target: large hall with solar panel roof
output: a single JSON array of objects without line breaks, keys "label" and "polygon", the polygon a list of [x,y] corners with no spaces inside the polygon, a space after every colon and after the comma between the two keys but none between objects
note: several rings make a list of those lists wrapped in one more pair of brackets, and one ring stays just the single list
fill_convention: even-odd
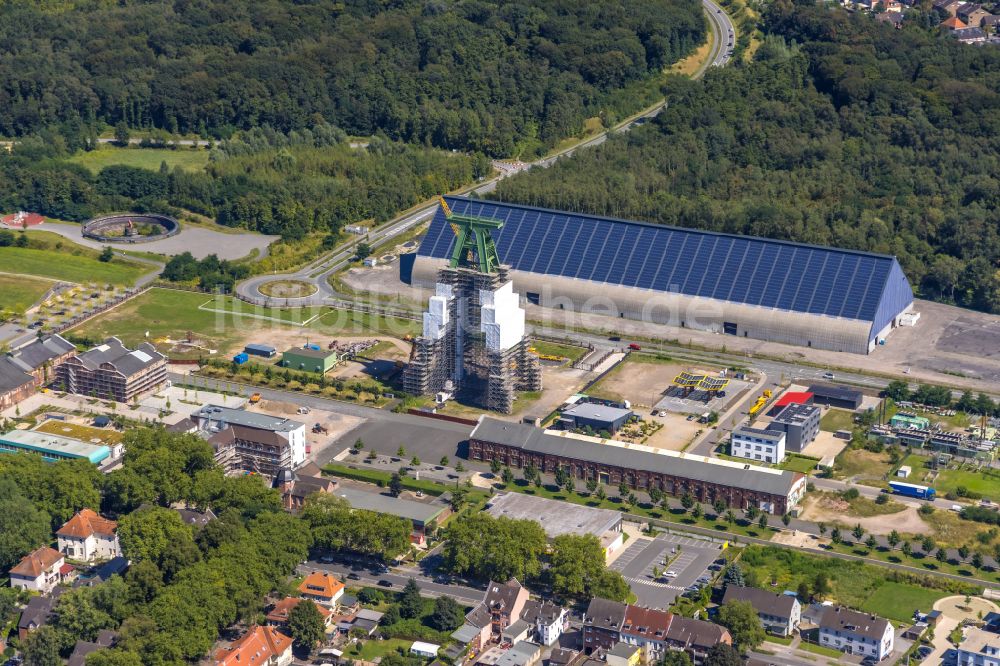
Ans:
[{"label": "large hall with solar panel roof", "polygon": [[440,210],[447,232],[453,235],[447,262],[436,271],[433,286],[435,291],[423,316],[423,333],[414,342],[403,378],[404,390],[413,395],[438,395],[442,400],[455,394],[466,402],[497,412],[511,414],[518,391],[539,391],[542,387],[539,358],[530,352],[525,333],[525,312],[509,278],[509,267],[500,261],[492,235],[504,226],[503,220],[475,213],[453,213],[443,198]]},{"label": "large hall with solar panel roof", "polygon": [[[497,256],[516,293],[523,294],[528,303],[578,312],[606,315],[819,349],[869,354],[900,324],[900,316],[913,309],[913,290],[894,256],[600,217],[462,197],[444,198],[456,215],[471,215],[503,222],[491,233]],[[417,253],[412,272],[413,286],[432,287],[452,257],[457,241],[442,208],[435,215]]]}]

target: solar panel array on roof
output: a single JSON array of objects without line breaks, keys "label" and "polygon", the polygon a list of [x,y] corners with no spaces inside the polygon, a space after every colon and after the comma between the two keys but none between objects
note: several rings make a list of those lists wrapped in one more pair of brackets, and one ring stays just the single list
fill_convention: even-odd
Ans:
[{"label": "solar panel array on roof", "polygon": [[[625,221],[495,202],[447,197],[448,203],[455,212],[504,220],[504,227],[493,234],[501,261],[516,270],[671,292],[757,306],[874,322],[896,260],[890,256],[637,222]],[[455,237],[442,211],[438,210],[420,247],[419,255],[439,259],[449,259]]]}]

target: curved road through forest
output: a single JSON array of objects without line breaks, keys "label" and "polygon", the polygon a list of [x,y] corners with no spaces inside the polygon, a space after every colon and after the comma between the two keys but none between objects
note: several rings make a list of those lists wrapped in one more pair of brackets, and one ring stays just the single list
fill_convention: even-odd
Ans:
[{"label": "curved road through forest", "polygon": [[[321,305],[339,296],[329,284],[328,277],[346,268],[354,257],[356,245],[362,241],[361,236],[293,273],[255,276],[238,284],[235,291],[243,298],[262,303],[278,303],[292,307]],[[711,66],[725,66],[730,59],[728,42],[735,42],[735,28],[728,14],[712,0],[702,0],[704,9],[713,37],[709,60],[692,78],[700,78]],[[433,215],[437,208],[437,202],[429,202],[413,211],[404,214],[370,232],[365,241],[374,248],[422,223]],[[657,115],[664,108],[662,102],[617,126],[555,154],[530,163],[526,168],[549,167],[562,157],[572,155],[576,150],[601,145],[610,134],[627,131]],[[270,282],[290,280],[304,282],[316,286],[316,291],[309,296],[288,298],[267,296],[260,291],[260,287]],[[483,194],[494,190],[502,176],[495,176],[469,189],[465,193]]]}]

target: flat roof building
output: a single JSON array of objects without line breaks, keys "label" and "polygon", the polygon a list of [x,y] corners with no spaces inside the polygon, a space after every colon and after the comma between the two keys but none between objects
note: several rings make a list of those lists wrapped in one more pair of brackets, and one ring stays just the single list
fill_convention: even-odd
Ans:
[{"label": "flat roof building", "polygon": [[305,424],[287,418],[215,405],[207,405],[190,416],[197,424],[198,432],[214,446],[217,461],[228,472],[245,471],[258,473],[273,477],[283,469],[299,467],[306,459]]},{"label": "flat roof building", "polygon": [[623,542],[621,525],[622,519],[620,512],[574,504],[513,492],[497,493],[486,505],[486,511],[495,518],[503,517],[516,520],[533,520],[541,525],[550,540],[566,534],[581,535],[592,535],[598,538],[606,555],[616,550]]},{"label": "flat roof building", "polygon": [[644,490],[654,485],[668,494],[677,496],[689,491],[698,501],[709,502],[722,498],[731,506],[742,508],[752,505],[770,513],[783,514],[798,502],[805,492],[805,477],[801,474],[672,451],[664,452],[641,445],[601,439],[559,431],[539,429],[529,425],[508,422],[483,415],[469,437],[469,458],[475,460],[496,461],[519,468],[532,463],[539,471],[552,473],[558,468],[568,469],[578,479],[594,479],[606,485],[624,483],[630,487]]},{"label": "flat roof building", "polygon": [[304,347],[288,349],[282,355],[281,366],[290,369],[323,374],[337,365],[337,352],[332,350],[321,350]]},{"label": "flat roof building", "polygon": [[[454,213],[498,220],[503,226],[492,233],[500,263],[509,266],[515,290],[537,305],[637,319],[656,323],[836,351],[867,354],[899,324],[900,315],[912,308],[914,294],[895,256],[617,219],[499,202],[448,196],[446,201]],[[413,284],[431,287],[451,257],[456,238],[443,211],[438,209],[419,248],[412,273]]]},{"label": "flat roof building", "polygon": [[410,500],[376,492],[362,490],[357,488],[340,485],[331,493],[346,500],[352,508],[371,511],[378,513],[391,515],[410,520],[413,525],[412,541],[419,544],[424,543],[426,526],[433,521],[439,522],[450,513],[450,507],[444,499],[439,497],[427,503]]},{"label": "flat roof building", "polygon": [[792,403],[809,405],[813,403],[813,394],[808,392],[786,391],[772,404],[769,410],[768,415],[773,417],[779,413],[783,408]]},{"label": "flat roof building", "polygon": [[820,384],[814,384],[809,387],[809,392],[813,393],[813,402],[817,404],[851,410],[857,410],[862,406],[864,394],[859,390],[840,385]]},{"label": "flat roof building", "polygon": [[0,434],[0,453],[33,453],[41,455],[43,459],[49,462],[81,458],[86,459],[95,464],[99,464],[111,456],[111,449],[107,446],[93,444],[76,439],[42,432],[25,430],[14,430],[4,434]]},{"label": "flat roof building", "polygon": [[786,436],[784,432],[750,427],[741,425],[733,430],[731,436],[730,455],[736,457],[764,463],[776,464],[781,463],[785,456],[785,446]]},{"label": "flat roof building", "polygon": [[634,414],[633,410],[587,402],[580,402],[563,411],[560,416],[560,422],[566,429],[583,429],[590,428],[597,433],[606,432],[612,435],[616,433]]},{"label": "flat roof building", "polygon": [[821,409],[815,406],[792,403],[783,408],[766,427],[768,430],[784,432],[785,436],[785,446],[788,451],[800,452],[815,439],[819,432]]}]

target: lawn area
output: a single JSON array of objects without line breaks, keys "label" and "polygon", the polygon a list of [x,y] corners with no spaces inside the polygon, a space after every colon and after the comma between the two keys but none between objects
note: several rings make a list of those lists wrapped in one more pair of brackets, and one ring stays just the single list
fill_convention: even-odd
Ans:
[{"label": "lawn area", "polygon": [[372,661],[376,658],[395,652],[400,649],[407,653],[413,641],[404,639],[387,639],[385,640],[365,640],[360,643],[360,650],[357,643],[353,644],[344,651],[344,658]]},{"label": "lawn area", "polygon": [[841,657],[843,653],[835,649],[802,641],[799,646],[799,649],[816,654],[831,657],[837,658]]},{"label": "lawn area", "polygon": [[854,561],[845,561],[772,546],[749,545],[745,548],[740,562],[750,585],[775,590],[797,590],[800,583],[805,583],[813,590],[818,575],[826,578],[830,590],[823,598],[855,608],[862,608],[893,620],[901,621],[909,619],[916,608],[927,610],[936,599],[965,590],[963,585],[936,578],[894,572],[883,567]]},{"label": "lawn area", "polygon": [[151,267],[124,260],[118,257],[107,263],[98,260],[94,257],[57,250],[11,247],[1,247],[0,252],[0,266],[4,266],[8,271],[79,283],[109,283],[119,285],[131,285],[143,274],[149,271]]},{"label": "lawn area", "polygon": [[584,347],[537,340],[532,340],[531,346],[541,355],[561,356],[567,358],[572,363],[578,360],[588,353],[588,350]]},{"label": "lawn area", "polygon": [[421,323],[415,320],[388,317],[353,311],[337,310],[329,310],[325,314],[310,323],[309,327],[322,333],[333,335],[347,335],[360,336],[376,334],[388,335],[399,338],[409,335],[415,336],[421,334]]},{"label": "lawn area", "polygon": [[876,453],[862,449],[853,449],[847,448],[836,459],[835,477],[840,478],[845,478],[857,476],[873,479],[881,479],[891,468],[888,459],[888,455],[884,453]]},{"label": "lawn area", "polygon": [[[302,322],[302,317],[312,316],[309,312],[298,309],[257,308],[228,297],[176,290],[153,288],[122,305],[70,331],[73,336],[96,340],[115,334],[127,345],[134,345],[147,339],[154,342],[164,338],[182,340],[190,330],[206,347],[224,350],[235,341],[244,338],[249,330],[280,325],[283,321],[290,325]],[[261,318],[270,317],[278,321]]]},{"label": "lawn area", "polygon": [[854,429],[853,413],[849,411],[835,408],[830,408],[822,417],[820,421],[820,429],[829,432],[834,432],[838,430],[845,430],[850,431]]},{"label": "lawn area", "polygon": [[[54,283],[43,279],[12,275],[0,274],[0,311],[12,312],[18,315],[22,314],[42,296]],[[7,268],[15,268],[13,265]]]},{"label": "lawn area", "polygon": [[965,470],[954,470],[948,469],[941,471],[933,484],[939,495],[951,492],[956,492],[960,487],[991,500],[1000,500],[1000,475],[995,471],[988,473]]},{"label": "lawn area", "polygon": [[125,148],[103,144],[93,151],[81,151],[71,157],[69,161],[83,166],[95,174],[107,166],[120,165],[159,171],[161,163],[165,161],[170,171],[177,167],[187,171],[202,171],[208,162],[209,151],[204,149],[193,150],[189,147],[176,149],[131,147]]},{"label": "lawn area", "polygon": [[91,426],[69,423],[56,420],[50,420],[42,423],[36,430],[42,432],[79,439],[87,442],[104,444],[109,446],[121,442],[123,434],[115,430],[91,427]]},{"label": "lawn area", "polygon": [[789,454],[782,463],[778,466],[780,469],[808,474],[814,470],[819,460],[811,457],[794,454]]},{"label": "lawn area", "polygon": [[914,609],[919,609],[925,612],[931,610],[935,601],[942,597],[942,592],[938,590],[933,590],[902,583],[886,582],[877,589],[861,606],[861,610],[876,614],[882,617],[903,622],[911,621]]}]

